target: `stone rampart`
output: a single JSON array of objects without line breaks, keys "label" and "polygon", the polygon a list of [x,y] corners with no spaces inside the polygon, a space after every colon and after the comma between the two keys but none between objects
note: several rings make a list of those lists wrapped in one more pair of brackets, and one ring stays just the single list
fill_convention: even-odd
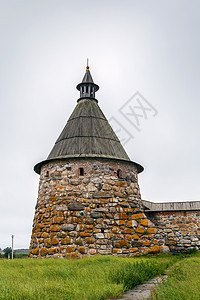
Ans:
[{"label": "stone rampart", "polygon": [[156,238],[163,240],[163,243],[169,247],[171,252],[187,252],[194,248],[198,250],[200,249],[200,201],[182,202],[158,203],[154,203],[147,201],[142,201],[145,209],[145,213],[149,219],[153,222],[157,229]]}]

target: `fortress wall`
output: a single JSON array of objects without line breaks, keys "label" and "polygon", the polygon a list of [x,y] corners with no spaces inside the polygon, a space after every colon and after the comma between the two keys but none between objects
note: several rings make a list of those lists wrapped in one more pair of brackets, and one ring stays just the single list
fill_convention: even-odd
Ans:
[{"label": "fortress wall", "polygon": [[[194,248],[198,250],[200,249],[200,210],[170,210],[166,211],[152,211],[146,212],[147,217],[152,221],[158,230],[155,237],[162,240],[165,245],[168,246],[171,252],[187,252]],[[183,203],[183,207],[189,207],[189,205]],[[198,204],[196,202],[196,207]],[[178,206],[180,207],[180,203]],[[173,206],[176,207],[176,205]]]}]

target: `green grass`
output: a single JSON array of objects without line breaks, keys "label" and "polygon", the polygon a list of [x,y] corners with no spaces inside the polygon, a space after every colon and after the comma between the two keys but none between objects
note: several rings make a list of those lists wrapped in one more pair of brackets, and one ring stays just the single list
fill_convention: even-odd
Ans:
[{"label": "green grass", "polygon": [[12,261],[0,260],[0,299],[12,299],[16,300],[29,299],[64,299],[83,300],[87,299],[92,300],[108,299],[110,297],[119,297],[125,290],[130,289],[146,280],[154,277],[158,274],[162,274],[168,267],[177,261],[177,258],[169,255],[162,255],[157,257],[129,258],[123,258],[107,256],[99,256],[91,258],[86,258],[78,260],[41,259],[17,259]]},{"label": "green grass", "polygon": [[15,260],[16,258],[19,259],[24,258],[28,258],[28,254],[15,254],[14,258],[15,256]]},{"label": "green grass", "polygon": [[180,262],[178,262],[171,267],[167,281],[160,285],[155,294],[153,299],[156,300],[199,300],[200,298],[200,252],[187,258]]}]

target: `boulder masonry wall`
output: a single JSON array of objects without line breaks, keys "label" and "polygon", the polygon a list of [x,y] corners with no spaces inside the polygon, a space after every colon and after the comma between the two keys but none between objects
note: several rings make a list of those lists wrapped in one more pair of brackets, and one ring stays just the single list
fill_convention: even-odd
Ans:
[{"label": "boulder masonry wall", "polygon": [[[75,160],[51,162],[43,166],[41,170],[39,189],[32,234],[29,257],[81,257],[85,255],[106,254],[130,256],[149,253],[163,252],[168,251],[168,247],[165,246],[164,239],[159,240],[156,236],[158,230],[155,226],[146,216],[143,211],[141,198],[137,178],[137,169],[135,165],[127,162],[116,162],[102,159],[94,160]],[[80,168],[82,172],[80,176]]]},{"label": "boulder masonry wall", "polygon": [[187,252],[193,249],[200,250],[200,201],[177,202],[163,203],[154,203],[147,201],[142,201],[145,208],[145,212],[148,218],[153,222],[157,229],[156,237],[162,240],[169,248],[171,252]]}]

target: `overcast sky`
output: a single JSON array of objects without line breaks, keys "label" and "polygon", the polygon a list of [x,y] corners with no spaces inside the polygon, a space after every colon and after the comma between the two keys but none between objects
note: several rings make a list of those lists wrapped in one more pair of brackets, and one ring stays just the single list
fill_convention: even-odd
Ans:
[{"label": "overcast sky", "polygon": [[[138,176],[143,199],[158,202],[192,200],[200,200],[200,186],[199,182],[200,162],[199,116],[200,106],[200,0],[123,0],[96,1],[38,0],[0,0],[0,7],[0,133],[1,137],[0,208],[0,247],[4,248],[11,245],[11,234],[15,234],[15,248],[28,248],[37,196],[39,177],[33,170],[33,165],[46,158],[74,108],[79,95],[75,87],[82,80],[85,70],[87,56],[90,60],[90,68],[94,81],[101,87],[96,95],[100,106],[108,119],[117,120],[127,131],[119,133],[123,139],[127,133],[133,137],[125,144],[125,148],[131,159],[143,165],[146,170]],[[126,103],[137,91],[146,99],[146,116],[139,117],[139,132],[130,121],[138,121],[129,115],[124,116],[123,112],[131,106],[133,111],[135,98]]]}]

